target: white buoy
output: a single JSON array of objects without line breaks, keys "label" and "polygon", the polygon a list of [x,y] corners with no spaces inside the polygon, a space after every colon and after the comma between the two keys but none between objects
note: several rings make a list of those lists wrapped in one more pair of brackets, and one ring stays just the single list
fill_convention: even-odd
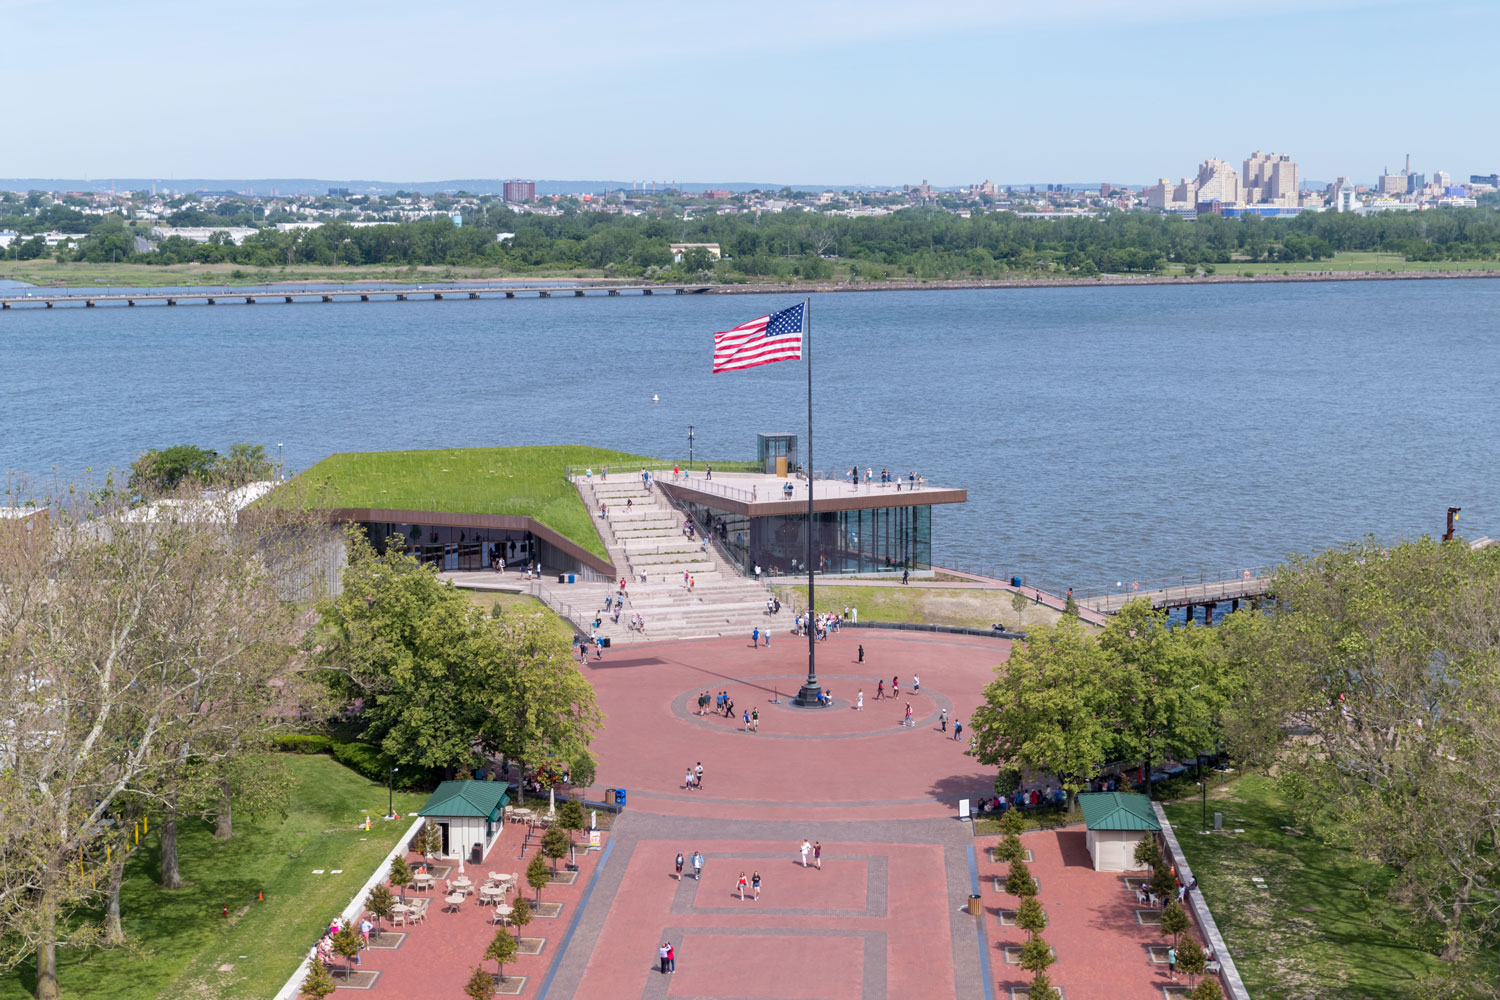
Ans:
[{"label": "white buoy", "polygon": [[653,394],[652,401],[654,403],[659,403],[659,397],[657,394]]}]

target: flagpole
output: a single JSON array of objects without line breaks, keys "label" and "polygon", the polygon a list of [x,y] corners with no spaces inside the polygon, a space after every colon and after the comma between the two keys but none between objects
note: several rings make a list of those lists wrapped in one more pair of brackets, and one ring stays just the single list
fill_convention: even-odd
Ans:
[{"label": "flagpole", "polygon": [[806,558],[808,577],[808,596],[805,624],[808,641],[808,676],[796,699],[797,704],[810,707],[818,706],[821,689],[815,670],[815,604],[814,595],[815,547],[814,482],[812,436],[812,375],[810,297],[805,298],[803,318],[803,341],[807,364],[808,437],[806,452],[806,479],[808,491]]}]

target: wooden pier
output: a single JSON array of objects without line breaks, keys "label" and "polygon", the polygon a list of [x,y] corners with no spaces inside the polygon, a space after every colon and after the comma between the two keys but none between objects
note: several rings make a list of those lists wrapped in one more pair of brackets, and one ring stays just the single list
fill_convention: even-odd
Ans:
[{"label": "wooden pier", "polygon": [[1202,608],[1204,623],[1211,623],[1218,604],[1229,603],[1231,611],[1238,610],[1242,601],[1257,602],[1269,596],[1272,578],[1266,574],[1246,571],[1240,577],[1215,581],[1185,582],[1181,584],[1140,589],[1133,585],[1112,593],[1101,593],[1075,598],[1080,607],[1108,615],[1117,614],[1127,603],[1145,598],[1157,609],[1185,609],[1188,621],[1194,620],[1196,610]]},{"label": "wooden pier", "polygon": [[478,285],[431,287],[393,284],[355,287],[264,290],[255,288],[203,288],[69,294],[40,290],[0,297],[0,310],[35,308],[80,308],[196,305],[236,305],[393,301],[426,301],[571,297],[569,298],[704,294],[712,290],[710,285],[588,285],[554,286]]}]

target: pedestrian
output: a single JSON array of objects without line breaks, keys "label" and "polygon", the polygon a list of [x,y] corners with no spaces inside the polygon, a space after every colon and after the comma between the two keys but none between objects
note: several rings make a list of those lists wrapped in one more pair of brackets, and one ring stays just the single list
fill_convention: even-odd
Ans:
[{"label": "pedestrian", "polygon": [[669,973],[675,972],[675,949],[670,940],[667,944],[667,964]]},{"label": "pedestrian", "polygon": [[762,879],[761,875],[757,870],[752,875],[752,880],[753,896],[756,901],[759,899]]},{"label": "pedestrian", "polygon": [[821,842],[814,842],[814,858],[816,867],[821,870]]},{"label": "pedestrian", "polygon": [[687,790],[693,790],[693,771],[690,766],[685,773],[684,785],[683,787]]},{"label": "pedestrian", "polygon": [[854,624],[858,624],[858,613],[857,606],[851,607],[851,620]]},{"label": "pedestrian", "polygon": [[752,630],[752,648],[758,648],[760,632],[758,626]]},{"label": "pedestrian", "polygon": [[858,647],[858,662],[862,664],[864,659],[864,651],[861,643]]},{"label": "pedestrian", "polygon": [[909,727],[913,726],[913,714],[911,704],[907,702],[905,709],[904,726]]},{"label": "pedestrian", "polygon": [[801,862],[803,867],[807,868],[808,856],[812,848],[811,843],[805,839],[800,846]]},{"label": "pedestrian", "polygon": [[667,945],[665,943],[659,947],[659,951],[660,971],[662,975],[668,973],[668,964],[669,958]]},{"label": "pedestrian", "polygon": [[920,681],[919,676],[914,674],[913,677],[913,694],[920,694]]},{"label": "pedestrian", "polygon": [[751,710],[751,719],[752,731],[759,733],[758,732],[758,723],[759,719],[758,712],[758,708],[756,708]]},{"label": "pedestrian", "polygon": [[748,710],[744,712],[743,717],[744,731],[748,733],[751,732],[751,718]]},{"label": "pedestrian", "polygon": [[675,871],[677,881],[681,881],[683,871],[685,863],[685,857],[680,850],[676,855],[675,862]]},{"label": "pedestrian", "polygon": [[364,947],[368,948],[370,941],[370,934],[373,928],[373,924],[366,917],[361,923],[359,928],[360,934]]},{"label": "pedestrian", "polygon": [[704,860],[700,852],[695,851],[692,860],[695,881],[701,881],[701,874],[704,864]]},{"label": "pedestrian", "polygon": [[700,761],[696,763],[695,772],[695,784],[699,791],[702,789],[703,766]]},{"label": "pedestrian", "polygon": [[744,871],[741,871],[738,877],[737,887],[740,900],[743,901],[745,897],[745,891],[748,885],[748,880]]},{"label": "pedestrian", "polygon": [[903,569],[902,580],[902,585],[909,585],[909,569]]},{"label": "pedestrian", "polygon": [[962,724],[959,720],[954,720],[953,735],[953,740],[958,742],[962,729]]},{"label": "pedestrian", "polygon": [[940,730],[945,733],[947,732],[948,711],[945,707],[940,713]]},{"label": "pedestrian", "polygon": [[877,681],[877,690],[875,700],[883,700],[884,692],[883,679]]},{"label": "pedestrian", "polygon": [[763,646],[769,649],[770,641],[770,631],[768,629],[763,632],[761,637]]},{"label": "pedestrian", "polygon": [[891,695],[893,699],[899,698],[899,680],[898,676],[893,676]]},{"label": "pedestrian", "polygon": [[1177,952],[1175,948],[1169,948],[1167,957],[1169,969],[1169,974],[1174,983],[1176,980],[1176,974]]},{"label": "pedestrian", "polygon": [[863,691],[860,689],[857,696],[856,707],[855,705],[856,710],[862,711],[863,705]]}]

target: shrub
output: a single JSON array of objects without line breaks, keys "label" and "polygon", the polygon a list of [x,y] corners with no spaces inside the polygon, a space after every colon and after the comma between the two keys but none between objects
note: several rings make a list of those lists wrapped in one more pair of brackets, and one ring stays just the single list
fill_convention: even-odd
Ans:
[{"label": "shrub", "polygon": [[1023,861],[1025,856],[1025,849],[1019,837],[1014,834],[1007,834],[996,849],[996,859],[1003,861],[1012,862]]},{"label": "shrub", "polygon": [[1190,1000],[1222,1000],[1223,995],[1217,979],[1205,977],[1189,995]]},{"label": "shrub", "polygon": [[311,1000],[322,1000],[336,991],[337,985],[326,967],[321,961],[313,960],[310,971],[301,988],[299,996]]},{"label": "shrub", "polygon": [[281,734],[274,738],[273,745],[278,751],[301,754],[313,754],[326,753],[331,750],[333,742],[329,737],[320,735],[296,733],[292,734]]},{"label": "shrub", "polygon": [[485,970],[477,966],[473,968],[471,976],[464,988],[465,995],[473,1000],[490,1000],[495,991],[495,985],[493,977]]},{"label": "shrub", "polygon": [[1044,971],[1038,971],[1034,975],[1028,989],[1028,1000],[1059,1000],[1059,994]]}]

